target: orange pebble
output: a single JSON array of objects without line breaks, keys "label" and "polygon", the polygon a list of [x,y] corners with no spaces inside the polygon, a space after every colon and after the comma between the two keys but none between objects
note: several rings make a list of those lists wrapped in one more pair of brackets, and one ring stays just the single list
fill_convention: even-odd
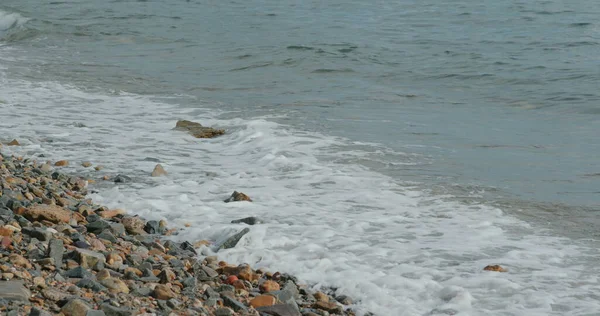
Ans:
[{"label": "orange pebble", "polygon": [[229,276],[226,280],[226,283],[231,285],[232,284],[239,279],[238,278],[238,277],[234,275]]}]

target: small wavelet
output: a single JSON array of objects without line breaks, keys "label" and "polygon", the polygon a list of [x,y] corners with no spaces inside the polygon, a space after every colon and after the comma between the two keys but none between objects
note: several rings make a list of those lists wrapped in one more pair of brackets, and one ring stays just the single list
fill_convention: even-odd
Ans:
[{"label": "small wavelet", "polygon": [[324,68],[320,68],[313,71],[311,72],[314,73],[324,73],[322,74],[329,73],[350,73],[355,72],[353,69],[349,68],[336,69]]},{"label": "small wavelet", "polygon": [[248,70],[252,69],[259,68],[267,67],[273,64],[272,62],[266,62],[262,63],[259,63],[243,67],[241,67],[228,70],[232,72],[235,71],[239,71]]},{"label": "small wavelet", "polygon": [[5,12],[0,10],[0,31],[4,31],[17,27],[21,26],[31,19],[27,18],[26,18],[17,13],[11,13]]},{"label": "small wavelet", "polygon": [[559,43],[560,46],[568,47],[572,47],[591,46],[596,46],[600,45],[600,42],[594,41],[577,41],[573,42]]},{"label": "small wavelet", "polygon": [[541,11],[536,11],[533,13],[540,15],[556,15],[568,13],[573,13],[575,12],[571,10],[555,11],[551,11],[543,10]]},{"label": "small wavelet", "polygon": [[295,50],[314,50],[314,48],[309,46],[297,45],[291,45],[286,47],[288,48],[286,49]]},{"label": "small wavelet", "polygon": [[577,23],[573,23],[569,24],[569,26],[574,27],[584,27],[592,25],[592,23],[588,22],[579,22]]},{"label": "small wavelet", "polygon": [[495,77],[495,75],[493,74],[488,73],[485,73],[481,74],[439,74],[431,77],[438,79],[454,78],[457,79],[461,80],[478,79],[490,77]]}]

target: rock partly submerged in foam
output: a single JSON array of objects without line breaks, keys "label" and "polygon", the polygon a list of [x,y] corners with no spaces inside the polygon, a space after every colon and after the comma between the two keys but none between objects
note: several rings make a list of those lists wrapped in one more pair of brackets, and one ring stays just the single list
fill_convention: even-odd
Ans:
[{"label": "rock partly submerged in foam", "polygon": [[151,174],[152,177],[158,177],[167,175],[167,173],[164,168],[163,168],[161,164],[157,164],[153,170]]},{"label": "rock partly submerged in foam", "polygon": [[232,202],[245,201],[252,202],[252,199],[248,196],[245,194],[241,192],[234,191],[231,195],[230,197],[223,201],[226,203]]},{"label": "rock partly submerged in foam", "polygon": [[248,217],[231,221],[231,223],[235,224],[240,223],[244,223],[248,225],[253,225],[260,224],[264,223],[264,221],[256,217],[252,216],[253,217]]},{"label": "rock partly submerged in foam", "polygon": [[197,138],[212,138],[224,134],[226,130],[220,129],[216,129],[211,127],[207,127],[203,126],[199,123],[186,120],[179,120],[176,124],[175,130],[184,131],[188,132],[188,133]]}]

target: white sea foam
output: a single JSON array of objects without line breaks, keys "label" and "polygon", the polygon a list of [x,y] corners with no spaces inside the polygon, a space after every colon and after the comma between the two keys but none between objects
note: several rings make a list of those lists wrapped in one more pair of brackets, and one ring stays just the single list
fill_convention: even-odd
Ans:
[{"label": "white sea foam", "polygon": [[[357,165],[335,163],[337,157],[364,156],[364,152],[343,151],[349,141],[327,136],[296,131],[261,118],[222,120],[216,113],[202,109],[179,108],[136,95],[91,93],[53,83],[33,83],[3,79],[0,83],[0,135],[4,141],[17,137],[23,147],[3,147],[4,152],[15,150],[25,154],[44,154],[53,159],[68,159],[73,162],[68,169],[95,177],[106,174],[124,173],[134,178],[134,183],[100,188],[94,199],[111,207],[121,207],[149,218],[166,219],[173,225],[192,224],[191,228],[185,228],[177,238],[195,241],[200,239],[221,240],[244,226],[228,223],[233,219],[249,216],[262,217],[267,224],[253,226],[237,247],[219,253],[224,259],[291,273],[315,287],[335,286],[343,293],[360,300],[355,308],[383,315],[593,315],[599,311],[597,252],[571,240],[551,236],[497,209],[483,205],[467,205],[442,196],[429,196],[401,185],[398,180],[365,169]],[[216,139],[200,140],[172,129],[179,117],[226,128],[229,133]],[[254,202],[222,203],[234,189],[250,194]],[[158,160],[170,174],[166,177],[151,179],[148,175]],[[99,173],[77,166],[84,160],[103,165],[107,168]],[[508,273],[485,272],[481,269],[488,264],[500,264],[510,269]]]},{"label": "white sea foam", "polygon": [[0,10],[0,31],[5,31],[14,27],[20,26],[26,23],[29,19],[24,17],[17,13],[11,13]]}]

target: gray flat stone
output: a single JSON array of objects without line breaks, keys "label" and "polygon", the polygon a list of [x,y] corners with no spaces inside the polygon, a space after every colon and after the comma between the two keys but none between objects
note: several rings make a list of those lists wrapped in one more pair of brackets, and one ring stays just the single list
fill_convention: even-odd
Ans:
[{"label": "gray flat stone", "polygon": [[129,309],[125,307],[116,307],[111,305],[107,303],[104,303],[100,305],[100,309],[108,316],[131,316],[135,315],[136,311]]},{"label": "gray flat stone", "polygon": [[246,306],[234,298],[224,295],[223,297],[222,295],[224,305],[231,308],[235,311],[237,312],[240,311],[246,311],[248,310]]},{"label": "gray flat stone", "polygon": [[201,268],[207,275],[207,276],[211,278],[215,278],[219,276],[219,273],[217,272],[213,269],[207,266],[202,265]]},{"label": "gray flat stone", "polygon": [[94,276],[93,275],[90,271],[80,266],[69,270],[63,273],[64,276],[70,278],[91,278]]},{"label": "gray flat stone", "polygon": [[110,223],[110,231],[116,236],[121,236],[125,235],[125,228],[123,224],[119,223]]},{"label": "gray flat stone", "polygon": [[209,287],[205,290],[204,295],[206,299],[213,298],[220,298],[220,294],[211,287]]},{"label": "gray flat stone", "polygon": [[46,241],[51,239],[53,234],[45,229],[41,228],[24,227],[23,229],[22,227],[22,233],[29,236],[33,238],[35,238],[41,241]]},{"label": "gray flat stone", "polygon": [[87,231],[93,233],[97,235],[104,231],[105,230],[111,227],[110,223],[106,221],[102,220],[98,220],[89,223],[86,226]]},{"label": "gray flat stone", "polygon": [[52,314],[50,312],[39,309],[34,307],[31,311],[30,310],[29,316],[52,316]]},{"label": "gray flat stone", "polygon": [[277,299],[280,302],[288,305],[299,311],[299,308],[295,300],[294,296],[294,292],[289,289],[282,290],[269,292],[270,295],[274,295]]},{"label": "gray flat stone", "polygon": [[105,287],[99,283],[93,280],[89,279],[86,278],[79,281],[76,285],[81,288],[85,288],[90,289],[95,292],[106,291],[107,291],[106,287]]},{"label": "gray flat stone", "polygon": [[96,236],[100,239],[108,240],[109,241],[113,243],[115,243],[117,242],[117,238],[110,232],[108,231],[104,231],[99,234]]},{"label": "gray flat stone", "polygon": [[0,300],[15,301],[23,301],[28,302],[31,295],[31,293],[28,289],[24,287],[23,283],[18,281],[0,281]]},{"label": "gray flat stone", "polygon": [[260,307],[256,308],[257,311],[264,314],[274,316],[301,316],[300,311],[296,310],[295,306],[287,304],[276,304],[276,305]]},{"label": "gray flat stone", "polygon": [[232,316],[233,314],[232,310],[228,308],[218,308],[214,313],[215,316]]}]

